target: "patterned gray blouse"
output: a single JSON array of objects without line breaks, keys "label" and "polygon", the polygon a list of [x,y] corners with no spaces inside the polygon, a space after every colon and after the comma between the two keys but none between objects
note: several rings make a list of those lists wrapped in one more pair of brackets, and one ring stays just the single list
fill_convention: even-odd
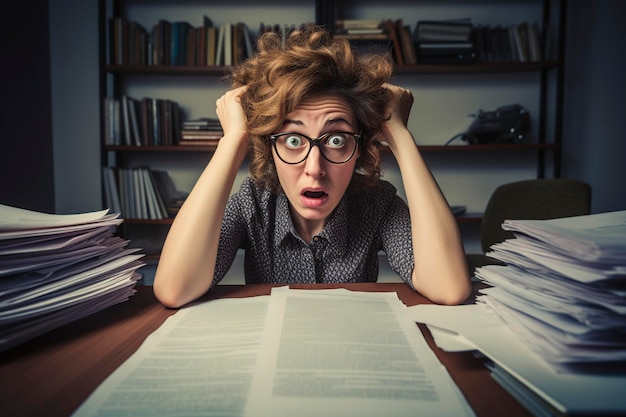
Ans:
[{"label": "patterned gray blouse", "polygon": [[227,204],[222,225],[213,285],[217,284],[229,270],[239,247],[245,250],[244,270],[246,283],[323,283],[376,282],[378,274],[378,250],[384,251],[390,265],[406,283],[412,286],[410,279],[414,263],[408,206],[396,193],[395,186],[381,179],[375,187],[350,192],[350,188],[331,215],[325,228],[309,242],[305,242],[297,233],[293,225],[286,196],[282,191],[276,194],[257,187],[251,178],[246,178],[237,193],[232,195]]}]

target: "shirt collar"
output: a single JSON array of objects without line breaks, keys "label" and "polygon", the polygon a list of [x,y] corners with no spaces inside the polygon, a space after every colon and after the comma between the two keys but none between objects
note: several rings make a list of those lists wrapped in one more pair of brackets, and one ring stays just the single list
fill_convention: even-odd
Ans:
[{"label": "shirt collar", "polygon": [[[329,220],[323,230],[319,233],[319,237],[327,240],[331,250],[335,250],[340,254],[345,253],[347,242],[348,218],[347,197],[345,194],[335,209],[330,215]],[[299,240],[303,242],[294,227],[289,208],[289,202],[284,192],[279,191],[276,202],[276,219],[274,232],[275,244],[277,248],[284,244],[286,239],[290,237]]]},{"label": "shirt collar", "polygon": [[276,211],[274,235],[274,240],[276,247],[280,247],[289,236],[298,237],[298,235],[293,224],[290,213],[288,200],[283,191],[279,191],[276,200]]}]

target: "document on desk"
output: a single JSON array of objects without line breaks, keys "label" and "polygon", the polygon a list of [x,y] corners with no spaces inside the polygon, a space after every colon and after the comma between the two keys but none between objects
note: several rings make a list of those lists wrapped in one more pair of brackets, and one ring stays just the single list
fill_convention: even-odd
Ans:
[{"label": "document on desk", "polygon": [[249,415],[297,416],[414,416],[417,412],[431,416],[456,416],[473,415],[447,372],[427,344],[415,323],[407,319],[405,307],[394,293],[328,293],[280,289],[272,293],[258,368],[253,383],[247,410]]},{"label": "document on desk", "polygon": [[404,306],[394,293],[370,293],[316,290],[312,291],[279,289],[270,296],[215,300],[180,310],[148,338],[136,353],[108,378],[75,413],[75,417],[133,415],[170,416],[316,416],[414,416],[417,412],[432,416],[474,416],[472,411],[447,372],[425,341],[418,327],[408,317]]},{"label": "document on desk", "polygon": [[149,336],[138,350],[100,385],[73,415],[77,417],[117,416],[243,416],[244,411],[260,347],[261,333],[269,300],[268,296],[250,298],[214,300],[182,309],[168,318],[164,324]]}]

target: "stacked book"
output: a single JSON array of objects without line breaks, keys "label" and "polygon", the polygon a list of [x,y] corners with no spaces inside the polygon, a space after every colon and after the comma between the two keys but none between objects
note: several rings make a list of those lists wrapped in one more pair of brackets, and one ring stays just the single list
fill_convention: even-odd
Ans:
[{"label": "stacked book", "polygon": [[73,215],[53,215],[0,205],[0,351],[4,351],[60,326],[126,300],[135,292],[134,287],[141,275],[136,270],[145,264],[139,260],[144,256],[126,247],[129,242],[113,235],[116,227],[122,223],[119,214],[107,214],[107,210]]},{"label": "stacked book", "polygon": [[410,28],[408,25],[404,25],[402,18],[396,20],[388,19],[340,19],[335,21],[335,30],[333,35],[335,39],[347,39],[356,50],[363,53],[385,54],[390,53],[397,65],[417,64],[417,59],[413,43],[411,39]]},{"label": "stacked book", "polygon": [[182,125],[181,137],[178,145],[191,145],[214,146],[217,144],[224,134],[222,127],[218,119],[207,117],[184,121]]},{"label": "stacked book", "polygon": [[339,19],[335,21],[335,36],[339,35],[344,36],[349,35],[356,38],[360,36],[376,38],[377,37],[371,35],[380,35],[384,32],[381,19]]},{"label": "stacked book", "polygon": [[474,62],[476,58],[472,36],[473,27],[472,22],[466,19],[460,20],[422,20],[417,22],[413,35],[418,62],[422,64],[449,64],[458,63],[460,64]]},{"label": "stacked book", "polygon": [[333,37],[336,39],[347,39],[354,49],[364,53],[372,53],[385,54],[393,50],[393,40],[391,34],[386,30],[385,22],[379,19],[340,19],[335,21],[335,29]]}]

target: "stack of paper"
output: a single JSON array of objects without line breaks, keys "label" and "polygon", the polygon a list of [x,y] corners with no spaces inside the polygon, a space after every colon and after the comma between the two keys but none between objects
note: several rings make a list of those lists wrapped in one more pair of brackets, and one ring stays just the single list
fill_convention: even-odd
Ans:
[{"label": "stack of paper", "polygon": [[482,290],[477,300],[490,306],[526,345],[557,370],[563,372],[577,372],[607,366],[614,371],[616,363],[626,364],[626,211],[541,221],[525,220],[507,220],[502,227],[515,233],[515,238],[493,246],[489,256],[504,262],[507,266],[488,266],[477,269],[476,276],[493,287]]},{"label": "stack of paper", "polygon": [[181,309],[148,337],[139,350],[101,384],[75,413],[73,417],[86,417],[106,415],[289,416],[413,416],[417,413],[430,416],[474,416],[473,412],[448,374],[426,342],[418,327],[406,316],[406,308],[394,293],[366,293],[343,290],[293,290],[284,287],[273,289],[271,296],[214,300]]},{"label": "stack of paper", "polygon": [[438,346],[445,351],[458,351],[477,350],[492,362],[488,362],[494,379],[534,415],[550,417],[568,415],[596,416],[601,415],[626,415],[626,402],[623,397],[626,390],[626,374],[617,368],[612,372],[558,372],[543,359],[520,341],[512,329],[485,304],[452,306],[430,305],[423,304],[409,307],[411,316],[415,321],[427,324]]},{"label": "stack of paper", "polygon": [[139,250],[124,249],[128,242],[113,235],[116,226],[122,222],[118,214],[107,214],[107,210],[97,212],[73,215],[52,215],[0,205],[0,351],[6,350],[47,331],[125,300],[135,292],[134,287],[140,275],[135,271],[144,264],[138,260],[144,255],[135,253]]}]

